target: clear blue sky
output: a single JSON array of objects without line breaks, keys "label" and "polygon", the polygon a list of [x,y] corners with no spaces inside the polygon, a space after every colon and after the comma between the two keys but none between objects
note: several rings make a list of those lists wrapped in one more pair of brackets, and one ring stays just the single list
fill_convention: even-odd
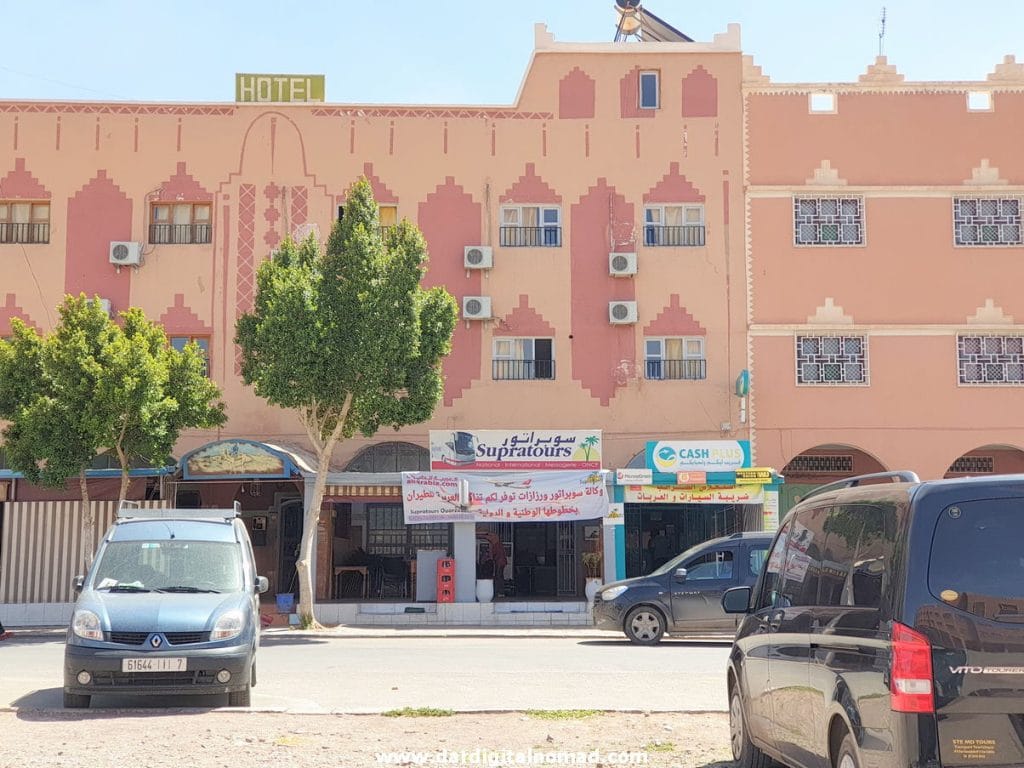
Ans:
[{"label": "clear blue sky", "polygon": [[[168,3],[137,0],[52,0],[48,2],[5,2],[0,53],[0,98],[160,101],[233,101],[234,72],[326,74],[327,102],[342,103],[509,104],[513,101],[532,50],[534,22],[545,22],[558,41],[610,42],[614,35],[614,0],[364,0],[355,3],[338,0],[177,0]],[[649,0],[645,6],[696,40],[707,41],[730,22],[741,23],[743,47],[774,81],[855,81],[877,54],[880,9],[887,8],[885,52],[908,80],[982,80],[1007,53],[1024,62],[1024,0],[854,0],[842,3],[819,0]]]}]

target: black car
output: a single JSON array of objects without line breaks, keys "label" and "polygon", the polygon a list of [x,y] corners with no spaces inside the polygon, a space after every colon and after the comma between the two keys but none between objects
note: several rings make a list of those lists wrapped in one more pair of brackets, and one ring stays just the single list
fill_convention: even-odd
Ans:
[{"label": "black car", "polygon": [[922,482],[911,472],[897,472],[855,477],[814,490],[786,515],[757,585],[729,590],[722,599],[725,611],[747,614],[738,630],[728,665],[732,752],[741,768],[762,768],[773,759],[802,768],[939,768],[1024,765],[1024,474]]},{"label": "black car", "polygon": [[621,631],[635,644],[655,644],[666,634],[717,633],[726,632],[731,635],[736,630],[737,618],[724,614],[720,602],[725,590],[738,585],[753,584],[760,571],[773,535],[765,532],[750,532],[709,540],[687,550],[648,575],[610,583],[598,591],[594,600],[594,617],[597,628]]}]

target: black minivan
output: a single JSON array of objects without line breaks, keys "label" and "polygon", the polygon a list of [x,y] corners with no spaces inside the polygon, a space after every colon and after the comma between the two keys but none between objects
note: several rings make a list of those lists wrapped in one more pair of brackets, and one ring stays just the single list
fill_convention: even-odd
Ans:
[{"label": "black minivan", "polygon": [[761,768],[774,759],[803,768],[950,768],[962,766],[1024,766],[1024,474],[922,482],[910,471],[857,476],[813,490],[784,517],[757,584],[726,591],[722,601],[726,612],[747,614],[738,630],[729,660],[728,681],[731,738],[734,757],[741,768]]}]

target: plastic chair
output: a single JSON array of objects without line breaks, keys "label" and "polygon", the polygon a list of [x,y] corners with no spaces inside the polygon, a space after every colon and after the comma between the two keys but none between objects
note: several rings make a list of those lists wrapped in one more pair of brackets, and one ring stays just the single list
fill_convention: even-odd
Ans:
[{"label": "plastic chair", "polygon": [[380,574],[380,584],[379,597],[400,597],[404,598],[408,596],[408,585],[409,569],[405,559],[393,557],[383,559]]}]

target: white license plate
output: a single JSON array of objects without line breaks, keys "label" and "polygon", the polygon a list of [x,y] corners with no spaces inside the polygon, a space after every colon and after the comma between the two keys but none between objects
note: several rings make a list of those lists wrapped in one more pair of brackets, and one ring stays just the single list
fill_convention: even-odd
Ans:
[{"label": "white license plate", "polygon": [[122,658],[122,671],[135,673],[142,672],[176,672],[185,671],[187,667],[186,658],[172,657],[166,657],[148,658],[141,657],[137,658]]}]

